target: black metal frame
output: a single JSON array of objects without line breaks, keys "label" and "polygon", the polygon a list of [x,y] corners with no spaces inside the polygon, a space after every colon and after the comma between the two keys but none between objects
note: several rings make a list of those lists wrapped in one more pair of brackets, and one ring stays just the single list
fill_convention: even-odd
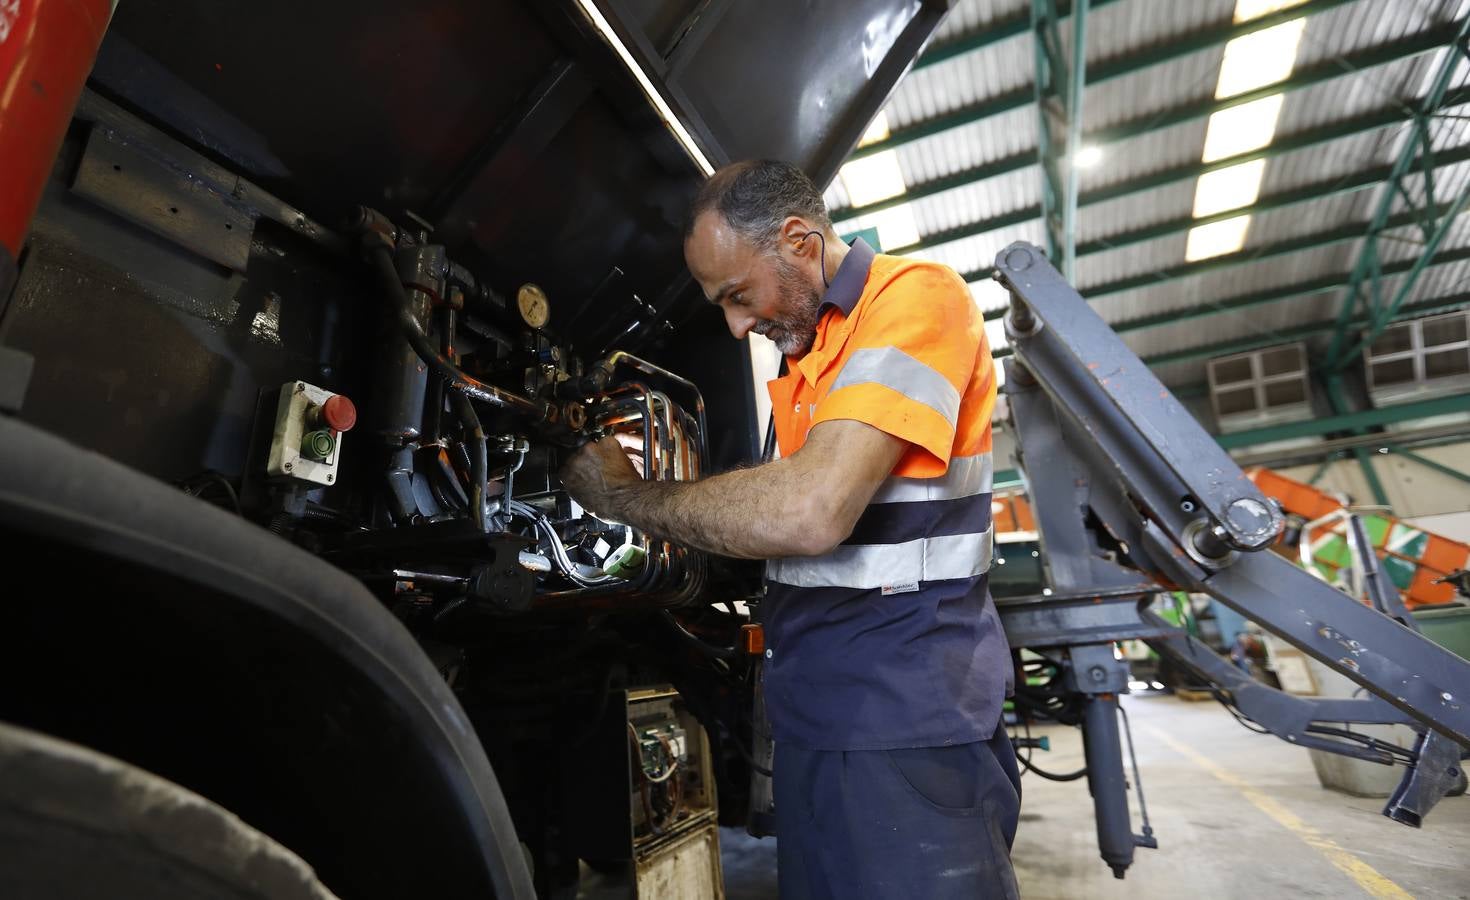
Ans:
[{"label": "black metal frame", "polygon": [[[1136,845],[1152,839],[1131,836],[1116,721],[1099,704],[1115,704],[1123,664],[1096,650],[1118,640],[1139,638],[1209,684],[1239,712],[1291,743],[1384,763],[1395,762],[1391,750],[1328,723],[1395,723],[1412,725],[1421,735],[1401,785],[1383,813],[1415,827],[1459,777],[1461,745],[1470,746],[1470,664],[1420,635],[1396,599],[1375,591],[1376,608],[1368,608],[1273,553],[1261,553],[1281,532],[1281,513],[1033,245],[1016,243],[997,255],[997,279],[1012,293],[1006,326],[1015,354],[1006,364],[1011,421],[1037,520],[1049,589],[1044,596],[1003,600],[998,604],[1013,647],[1043,647],[1065,658],[1067,688],[1081,706],[1102,856],[1121,878]],[[1144,608],[1160,584],[1209,594],[1364,688],[1373,696],[1351,700],[1299,698],[1255,682],[1210,650]]]}]

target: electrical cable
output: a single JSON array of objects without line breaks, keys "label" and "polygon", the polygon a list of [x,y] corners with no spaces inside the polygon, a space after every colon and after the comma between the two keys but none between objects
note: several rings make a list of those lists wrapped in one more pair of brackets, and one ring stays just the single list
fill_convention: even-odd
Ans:
[{"label": "electrical cable", "polygon": [[738,658],[742,651],[737,648],[712,645],[686,629],[669,610],[660,610],[661,618],[670,625],[678,636],[698,650],[717,659],[727,660]]},{"label": "electrical cable", "polygon": [[509,505],[509,512],[530,519],[538,533],[545,538],[551,549],[552,560],[564,576],[580,587],[592,587],[622,580],[612,576],[605,575],[595,578],[588,578],[578,573],[566,550],[563,542],[548,518],[538,510],[526,503],[512,500]]},{"label": "electrical cable", "polygon": [[175,483],[186,493],[200,499],[208,485],[212,484],[223,489],[229,500],[233,511],[240,516],[244,515],[237,491],[228,478],[218,471],[211,469],[206,469],[188,478]]},{"label": "electrical cable", "polygon": [[1047,780],[1058,782],[1068,782],[1077,780],[1087,775],[1088,771],[1086,766],[1074,772],[1063,774],[1057,774],[1038,768],[1030,759],[1031,742],[1030,722],[1028,717],[1020,716],[1024,722],[1028,754],[1024,757],[1013,745],[1013,750],[1024,771],[1033,773]]}]

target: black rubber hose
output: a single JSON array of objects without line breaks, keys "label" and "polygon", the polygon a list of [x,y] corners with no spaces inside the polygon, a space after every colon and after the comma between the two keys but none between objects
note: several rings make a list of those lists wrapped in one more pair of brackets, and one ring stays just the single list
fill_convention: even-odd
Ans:
[{"label": "black rubber hose", "polygon": [[374,246],[371,251],[372,261],[392,301],[401,332],[419,357],[455,391],[470,398],[541,420],[547,419],[550,408],[548,404],[532,400],[483,382],[466,373],[436,349],[414,314],[408,294],[401,282],[389,248],[385,246]]},{"label": "black rubber hose", "polygon": [[728,660],[737,658],[743,653],[740,649],[733,647],[723,647],[710,644],[686,629],[677,619],[674,615],[667,610],[660,610],[660,616],[672,629],[675,634],[685,643],[704,654],[717,659]]},{"label": "black rubber hose", "polygon": [[462,423],[464,443],[470,459],[470,511],[476,526],[481,533],[487,532],[486,498],[488,482],[488,457],[487,440],[479,418],[467,396],[455,391],[450,398]]}]

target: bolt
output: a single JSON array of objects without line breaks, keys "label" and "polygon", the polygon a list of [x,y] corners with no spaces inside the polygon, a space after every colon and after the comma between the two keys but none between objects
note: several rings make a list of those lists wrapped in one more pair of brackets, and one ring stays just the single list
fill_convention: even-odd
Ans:
[{"label": "bolt", "polygon": [[1093,666],[1089,671],[1089,676],[1092,681],[1100,683],[1106,680],[1106,671],[1100,666]]},{"label": "bolt", "polygon": [[327,482],[330,483],[334,481],[334,475],[330,474],[329,473],[326,477]]},{"label": "bolt", "polygon": [[1180,502],[1179,506],[1180,510],[1186,513],[1192,513],[1196,508],[1194,503],[1190,499],[1185,499]]},{"label": "bolt", "polygon": [[1246,497],[1235,500],[1227,508],[1226,517],[1233,528],[1242,535],[1255,536],[1267,533],[1270,529],[1272,522],[1271,508],[1255,498]]},{"label": "bolt", "polygon": [[292,471],[294,465],[290,462],[283,463],[283,469],[286,471]]},{"label": "bolt", "polygon": [[1443,692],[1441,695],[1443,700],[1447,701],[1451,701],[1454,699],[1452,694],[1448,692]]},{"label": "bolt", "polygon": [[1015,271],[1023,271],[1031,266],[1033,260],[1031,252],[1023,247],[1017,247],[1007,252],[1003,260],[1005,267]]}]

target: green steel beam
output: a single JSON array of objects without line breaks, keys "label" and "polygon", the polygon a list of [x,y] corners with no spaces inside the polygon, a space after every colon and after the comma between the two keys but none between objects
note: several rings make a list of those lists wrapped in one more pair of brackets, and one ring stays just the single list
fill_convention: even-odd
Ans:
[{"label": "green steel beam", "polygon": [[[1236,339],[1157,354],[1142,359],[1151,366],[1233,354],[1330,333],[1336,324],[1334,319],[1325,319]],[[1405,305],[1399,312],[1399,320],[1456,311],[1470,305],[1470,292]],[[1187,310],[1176,314],[1177,318],[1151,323],[1138,318],[1112,325],[1114,332],[1121,333],[1199,317],[1202,309],[1209,313],[1228,311],[1205,307]],[[1000,359],[1011,355],[1011,348],[1005,347],[994,351],[993,358]],[[1321,292],[1314,290],[1284,295],[1278,299],[1295,298]],[[1459,260],[1470,259],[1470,248],[1456,252]],[[1337,278],[1339,287],[1346,283],[1346,275]],[[1361,316],[1356,322],[1365,324],[1368,320]]]},{"label": "green steel beam", "polygon": [[[1394,163],[1387,188],[1382,192],[1367,227],[1348,290],[1337,316],[1337,326],[1321,368],[1331,375],[1342,371],[1356,356],[1357,350],[1382,332],[1411,291],[1430,258],[1435,254],[1453,222],[1470,199],[1470,184],[1465,187],[1444,213],[1436,213],[1422,223],[1426,245],[1393,298],[1385,304],[1382,299],[1379,245],[1380,235],[1390,227],[1391,211],[1399,195],[1408,197],[1404,180],[1413,170],[1423,173],[1426,211],[1437,209],[1433,176],[1436,164],[1427,120],[1446,106],[1446,96],[1464,55],[1470,55],[1464,41],[1470,33],[1470,16],[1456,26],[1455,34],[1445,43],[1450,46],[1435,74],[1432,85],[1416,110],[1415,127],[1403,144]],[[1373,322],[1361,342],[1348,347],[1349,322],[1360,305],[1369,312]]]},{"label": "green steel beam", "polygon": [[[1450,24],[1333,58],[1294,72],[1292,76],[1268,86],[1223,99],[1209,98],[1186,103],[1088,133],[1083,140],[1090,145],[1100,145],[1123,140],[1199,118],[1279,93],[1296,90],[1441,48],[1456,37],[1458,24]],[[943,114],[892,131],[888,137],[855,150],[847,159],[853,161],[1029,105],[1034,102],[1035,88],[1029,85],[1004,94],[972,103]],[[1097,64],[1103,75],[1091,78],[1092,84],[1146,68],[1164,60],[1153,55],[1160,50],[1136,56],[1131,64],[1125,60],[1107,61]],[[1298,15],[1303,6],[1290,10]]]},{"label": "green steel beam", "polygon": [[[1234,354],[1332,333],[1336,319],[1324,319],[1309,323],[1233,340],[1162,353],[1143,358],[1143,362],[1151,366]],[[1398,320],[1455,311],[1470,305],[1470,294],[1460,294],[1448,297],[1437,298],[1403,306],[1399,311]],[[1354,319],[1354,327],[1365,327],[1370,320],[1365,316]]]},{"label": "green steel beam", "polygon": [[[1198,218],[1186,216],[1155,223],[1075,246],[1075,252],[1078,257],[1186,232],[1192,228],[1245,215],[1270,211],[1375,187],[1389,179],[1393,171],[1392,166],[1382,165],[1261,197],[1253,204]],[[930,234],[911,244],[888,249],[890,254],[899,255],[925,250],[947,243],[1034,220],[1041,211],[1033,206],[1018,211],[967,225]],[[1447,165],[1470,160],[1470,145],[1434,153],[1435,165]],[[1470,89],[1466,89],[1466,101],[1470,103]]]},{"label": "green steel beam", "polygon": [[1360,429],[1383,426],[1448,414],[1470,412],[1470,393],[1348,413],[1306,421],[1265,427],[1217,436],[1217,440],[1226,450],[1298,438],[1318,437],[1337,432],[1349,432]]},{"label": "green steel beam", "polygon": [[[1366,227],[1364,223],[1353,223],[1323,231],[1291,238],[1272,244],[1244,249],[1238,252],[1165,268],[1124,278],[1086,289],[1084,293],[1090,302],[1104,296],[1144,287],[1156,285],[1274,257],[1361,239]],[[1395,228],[1419,224],[1427,210],[1410,209],[1389,218],[1386,228]],[[963,273],[967,283],[992,278],[994,267]],[[1005,309],[986,312],[987,320],[1003,317]],[[1449,208],[1441,207],[1433,211],[1436,217],[1444,214]]]},{"label": "green steel beam", "polygon": [[[1206,163],[1191,163],[1079,193],[1079,206],[1083,207],[1153,190],[1178,182],[1193,181],[1204,174],[1261,159],[1270,159],[1413,119],[1414,110],[1400,103],[1323,126],[1277,137],[1265,147]],[[849,219],[894,208],[924,198],[1025,169],[1036,164],[1036,152],[1026,151],[927,182],[909,186],[903,194],[862,206],[832,210],[834,220]],[[1039,205],[991,220],[990,228],[1005,227],[1040,218]],[[1446,103],[1470,103],[1470,85],[1451,92]]]},{"label": "green steel beam", "polygon": [[[1350,273],[1344,273],[1236,296],[1209,303],[1203,303],[1185,310],[1177,310],[1138,317],[1117,323],[1112,326],[1118,332],[1141,330],[1214,315],[1228,313],[1272,303],[1298,299],[1345,287],[1349,283]],[[1470,248],[1462,248],[1440,253],[1431,263],[1432,267],[1470,260]],[[1408,260],[1383,266],[1383,275],[1393,275],[1408,271],[1413,262]]]},{"label": "green steel beam", "polygon": [[1451,467],[1409,451],[1395,445],[1388,445],[1390,451],[1418,464],[1465,483],[1470,484],[1470,474]]},{"label": "green steel beam", "polygon": [[[1029,11],[983,25],[969,33],[933,46],[925,50],[912,67],[917,70],[985,48],[1001,41],[1027,33],[1032,26]],[[1057,15],[1061,18],[1071,16],[1072,4],[1066,0],[1059,0],[1056,4]],[[1119,0],[1091,0],[1090,6],[1093,10],[1113,4]]]},{"label": "green steel beam", "polygon": [[[1037,158],[1042,177],[1040,212],[1045,232],[1048,256],[1055,261],[1062,276],[1070,281],[1075,278],[1078,169],[1072,162],[1081,145],[1083,88],[1086,80],[1086,27],[1090,0],[1074,0],[1072,11],[1072,59],[1064,58],[1061,20],[1055,0],[1031,0],[1031,18],[1035,75],[1034,83],[1038,141]],[[917,248],[917,244],[909,248],[892,248],[891,253]]]},{"label": "green steel beam", "polygon": [[[1149,329],[1205,317],[1239,311],[1257,306],[1303,298],[1345,287],[1349,281],[1349,273],[1319,278],[1271,289],[1253,292],[1181,310],[1175,310],[1138,317],[1112,324],[1113,331],[1120,333]],[[1470,248],[1461,248],[1440,254],[1431,263],[1432,267],[1470,260]],[[1407,271],[1413,261],[1385,265],[1383,274],[1387,276]],[[1436,301],[1426,301],[1422,311],[1414,311],[1413,315],[1428,314],[1432,311],[1450,311],[1428,306]],[[1004,314],[1005,309],[986,312],[986,320],[1000,319]],[[997,359],[1011,354],[1009,348],[1002,348],[995,353]]]}]

